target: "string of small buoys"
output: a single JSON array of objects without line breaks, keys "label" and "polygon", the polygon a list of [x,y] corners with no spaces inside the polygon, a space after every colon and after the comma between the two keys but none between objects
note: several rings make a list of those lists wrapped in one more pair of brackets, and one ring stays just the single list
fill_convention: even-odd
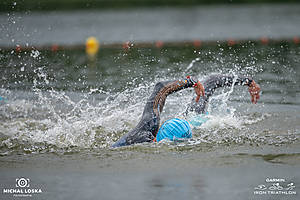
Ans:
[{"label": "string of small buoys", "polygon": [[[124,42],[125,43],[105,44],[101,45],[101,48],[122,48],[126,51],[134,47],[139,48],[139,47],[146,48],[156,48],[160,49],[164,47],[175,46],[185,45],[186,46],[192,46],[195,48],[199,48],[206,44],[213,45],[223,44],[227,44],[228,46],[232,46],[243,43],[252,42],[256,42],[265,45],[278,42],[290,42],[296,45],[300,45],[300,37],[296,36],[292,38],[276,39],[271,39],[267,37],[262,37],[257,40],[238,40],[231,38],[221,41],[210,41],[194,40],[190,41],[172,42],[166,42],[159,40],[155,42],[136,42],[136,43],[128,41]],[[54,45],[39,47],[33,47],[17,45],[15,47],[15,52],[18,53],[22,51],[35,49],[38,50],[49,50],[53,52],[56,52],[60,50],[73,49],[83,48],[83,45],[78,45],[74,46],[68,45],[61,46],[57,44],[52,44]],[[89,58],[93,59],[98,52],[100,47],[99,41],[94,37],[90,37],[86,39],[85,47],[85,51]],[[0,48],[0,50],[8,48]]]}]

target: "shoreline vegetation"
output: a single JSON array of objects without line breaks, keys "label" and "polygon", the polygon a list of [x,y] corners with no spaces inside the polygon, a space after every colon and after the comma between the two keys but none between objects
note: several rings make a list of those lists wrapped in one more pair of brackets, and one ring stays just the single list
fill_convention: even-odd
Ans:
[{"label": "shoreline vegetation", "polygon": [[8,0],[2,0],[0,3],[0,12],[10,12],[14,11],[16,12],[39,11],[54,11],[71,10],[94,9],[121,9],[126,8],[149,7],[153,7],[186,6],[206,5],[221,4],[247,4],[270,3],[300,3],[299,0],[212,0],[149,0],[14,0],[16,1]]}]

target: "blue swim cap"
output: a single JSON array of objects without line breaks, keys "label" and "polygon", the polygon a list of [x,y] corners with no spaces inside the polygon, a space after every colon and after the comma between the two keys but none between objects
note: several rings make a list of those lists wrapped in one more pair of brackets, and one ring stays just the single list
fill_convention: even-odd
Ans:
[{"label": "blue swim cap", "polygon": [[190,138],[192,137],[192,133],[191,128],[189,124],[186,120],[176,118],[172,118],[174,119],[167,120],[161,127],[158,132],[156,137],[156,141],[158,142],[166,138],[170,139],[172,141],[177,138]]}]

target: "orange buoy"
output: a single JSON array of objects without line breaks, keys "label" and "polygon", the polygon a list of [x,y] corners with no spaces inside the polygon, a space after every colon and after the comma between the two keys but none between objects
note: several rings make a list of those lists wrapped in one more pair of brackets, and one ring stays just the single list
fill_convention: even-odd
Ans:
[{"label": "orange buoy", "polygon": [[16,52],[20,52],[21,50],[21,46],[20,45],[16,45]]},{"label": "orange buoy", "polygon": [[298,37],[294,37],[293,40],[294,43],[296,44],[300,44],[300,38]]},{"label": "orange buoy", "polygon": [[157,41],[155,44],[156,48],[162,48],[164,44],[163,43],[162,41]]},{"label": "orange buoy", "polygon": [[89,37],[86,41],[86,52],[89,56],[93,57],[94,56],[98,53],[99,48],[99,44],[98,40],[94,37]]},{"label": "orange buoy", "polygon": [[260,39],[261,43],[265,45],[269,43],[269,39],[265,37],[263,37]]},{"label": "orange buoy", "polygon": [[236,44],[236,41],[232,40],[234,39],[229,39],[227,42],[228,46],[232,46]]},{"label": "orange buoy", "polygon": [[194,40],[193,43],[194,47],[198,48],[201,47],[202,43],[200,40]]},{"label": "orange buoy", "polygon": [[131,48],[131,45],[129,41],[125,42],[123,45],[123,49],[128,50]]},{"label": "orange buoy", "polygon": [[51,51],[55,52],[58,51],[59,47],[57,44],[54,44],[53,46],[52,44]]}]

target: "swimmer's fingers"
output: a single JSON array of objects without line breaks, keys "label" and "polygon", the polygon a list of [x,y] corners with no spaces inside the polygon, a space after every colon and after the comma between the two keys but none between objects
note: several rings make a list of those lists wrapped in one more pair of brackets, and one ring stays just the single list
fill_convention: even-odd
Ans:
[{"label": "swimmer's fingers", "polygon": [[249,86],[249,92],[251,96],[251,102],[255,104],[256,104],[259,98],[260,98],[259,94],[260,90],[260,86],[257,84],[256,84],[254,80],[253,80],[251,84]]},{"label": "swimmer's fingers", "polygon": [[251,95],[251,99],[252,103],[256,104],[259,98],[259,97],[258,93],[257,95]]},{"label": "swimmer's fingers", "polygon": [[199,101],[200,97],[201,96],[197,96],[195,100],[197,103]]},{"label": "swimmer's fingers", "polygon": [[197,95],[204,96],[205,95],[205,91],[204,87],[200,81],[196,81],[198,82],[194,84],[194,88]]},{"label": "swimmer's fingers", "polygon": [[200,97],[205,95],[205,90],[203,86],[200,81],[196,81],[198,82],[194,84],[194,89],[197,96],[195,100],[197,102],[199,101]]},{"label": "swimmer's fingers", "polygon": [[255,104],[257,103],[257,99],[255,95],[251,95],[251,101],[254,105]]},{"label": "swimmer's fingers", "polygon": [[205,95],[205,91],[204,86],[199,82],[201,81],[198,81],[200,86],[201,94],[201,96],[204,96]]},{"label": "swimmer's fingers", "polygon": [[255,98],[256,97],[252,96],[251,101],[254,105],[255,103]]},{"label": "swimmer's fingers", "polygon": [[260,97],[259,92],[256,96],[257,101]]}]

